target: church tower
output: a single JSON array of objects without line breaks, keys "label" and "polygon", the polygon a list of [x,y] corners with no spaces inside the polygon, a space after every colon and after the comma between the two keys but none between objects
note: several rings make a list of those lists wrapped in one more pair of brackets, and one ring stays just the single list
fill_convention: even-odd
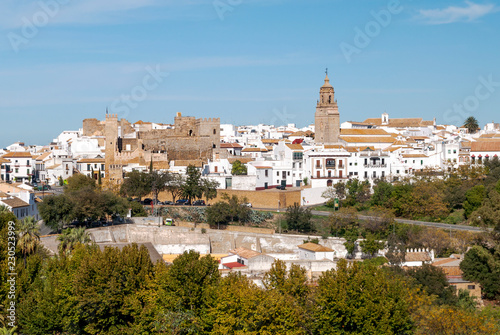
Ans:
[{"label": "church tower", "polygon": [[320,89],[320,98],[317,103],[315,118],[315,144],[331,144],[338,143],[340,129],[340,125],[338,107],[337,103],[334,97],[334,87],[330,84],[327,71],[326,72],[325,83]]}]

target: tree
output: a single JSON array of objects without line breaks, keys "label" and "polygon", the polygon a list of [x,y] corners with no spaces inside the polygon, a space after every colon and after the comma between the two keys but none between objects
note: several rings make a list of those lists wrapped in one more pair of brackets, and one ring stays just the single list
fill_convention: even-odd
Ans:
[{"label": "tree", "polygon": [[99,169],[98,182],[99,187],[101,187],[102,183],[101,169]]},{"label": "tree", "polygon": [[353,227],[351,228],[345,232],[344,239],[347,241],[343,243],[345,244],[344,245],[348,254],[348,256],[352,257],[354,256],[354,252],[356,249],[356,241],[357,241],[359,237],[359,233],[357,228]]},{"label": "tree", "polygon": [[330,270],[323,273],[319,279],[313,311],[314,329],[314,334],[411,334],[413,323],[411,315],[411,296],[410,291],[400,279],[391,277],[381,270],[371,266],[362,266],[356,262],[349,264],[343,259],[338,262],[336,270]]},{"label": "tree", "polygon": [[145,196],[151,193],[151,177],[149,173],[142,172],[134,170],[128,173],[127,173],[123,182],[120,189],[120,193],[126,196],[133,197],[137,197],[140,199]]},{"label": "tree", "polygon": [[20,250],[24,257],[24,264],[26,268],[26,259],[27,255],[33,253],[36,249],[39,243],[40,239],[39,233],[39,229],[38,225],[33,216],[25,217],[19,224],[17,228],[18,235],[18,239],[17,244]]},{"label": "tree", "polygon": [[294,203],[294,205],[288,207],[285,214],[285,218],[287,226],[289,230],[294,230],[300,232],[309,232],[313,230],[311,221],[312,215],[310,209],[301,207],[298,203]]},{"label": "tree", "polygon": [[443,270],[441,268],[428,264],[423,264],[422,266],[409,268],[406,273],[415,280],[417,284],[421,285],[429,295],[435,295],[437,298],[436,302],[441,305],[456,305],[458,302],[458,298],[455,294],[455,288],[450,285]]},{"label": "tree", "polygon": [[477,282],[481,285],[483,294],[489,299],[498,299],[500,296],[500,260],[492,252],[481,246],[473,246],[465,255],[463,260],[460,264],[460,268],[463,272],[463,277],[467,280]]},{"label": "tree", "polygon": [[191,204],[192,200],[201,198],[203,194],[203,190],[200,184],[201,174],[199,170],[194,165],[189,165],[186,172],[187,178],[182,188],[182,193],[181,193],[184,198],[188,199]]},{"label": "tree", "polygon": [[379,179],[373,189],[373,193],[371,197],[370,202],[371,206],[379,206],[384,207],[388,205],[390,200],[393,189],[393,185],[390,183]]},{"label": "tree", "polygon": [[145,212],[144,206],[140,203],[136,201],[131,201],[129,202],[129,206],[131,209],[131,216],[134,217],[146,217],[147,215],[146,210]]},{"label": "tree", "polygon": [[166,187],[166,191],[170,193],[172,197],[172,201],[175,203],[176,199],[180,196],[182,195],[183,186],[185,181],[184,180],[184,179],[180,174],[176,173],[172,173],[169,181]]},{"label": "tree", "polygon": [[246,175],[247,173],[247,169],[246,165],[242,164],[240,160],[236,160],[232,165],[232,169],[231,171],[232,175]]},{"label": "tree", "polygon": [[306,284],[307,280],[306,271],[305,269],[296,264],[292,265],[288,272],[285,262],[281,260],[276,260],[272,265],[271,269],[264,275],[263,282],[264,288],[268,290],[277,290],[281,295],[290,296],[295,299],[301,304],[305,304],[309,290]]},{"label": "tree", "polygon": [[151,193],[152,193],[155,200],[159,199],[158,198],[159,193],[166,190],[170,182],[171,178],[171,176],[169,172],[165,171],[154,171],[150,173],[150,181]]},{"label": "tree", "polygon": [[64,188],[64,192],[70,192],[77,191],[84,188],[96,189],[96,184],[94,179],[85,175],[81,174],[75,174],[67,179],[67,183]]},{"label": "tree", "polygon": [[229,223],[231,219],[231,208],[227,202],[219,201],[211,206],[206,208],[205,213],[207,219],[207,223],[212,227],[217,226],[217,228],[220,228],[220,224],[225,225]]},{"label": "tree", "polygon": [[72,251],[77,243],[86,244],[91,242],[90,235],[86,231],[84,227],[79,228],[67,229],[63,231],[63,233],[56,238],[60,242],[58,248],[60,253],[64,253],[68,254]]},{"label": "tree", "polygon": [[174,260],[172,265],[168,268],[158,293],[163,305],[175,310],[186,311],[191,311],[198,315],[198,312],[203,309],[205,295],[213,286],[217,284],[220,278],[218,267],[219,263],[210,256],[200,257],[200,254],[192,250],[185,252]]},{"label": "tree", "polygon": [[216,198],[217,196],[217,187],[220,185],[218,181],[207,178],[203,178],[202,180],[201,178],[201,183],[202,191],[207,203],[212,199]]},{"label": "tree", "polygon": [[369,255],[371,259],[378,251],[384,248],[385,244],[384,242],[376,240],[373,236],[374,235],[369,235],[367,238],[360,242],[360,247],[362,252],[368,255]]},{"label": "tree", "polygon": [[346,182],[347,195],[345,201],[344,200],[345,205],[350,206],[363,205],[369,199],[370,189],[370,184],[368,180],[362,182],[357,179],[351,179]]},{"label": "tree", "polygon": [[469,133],[472,134],[474,134],[479,128],[478,122],[476,118],[472,116],[469,116],[465,121],[463,127],[467,128]]},{"label": "tree", "polygon": [[465,201],[463,202],[464,214],[466,218],[469,218],[472,213],[480,207],[486,194],[486,190],[484,185],[476,185],[467,191],[465,195]]}]

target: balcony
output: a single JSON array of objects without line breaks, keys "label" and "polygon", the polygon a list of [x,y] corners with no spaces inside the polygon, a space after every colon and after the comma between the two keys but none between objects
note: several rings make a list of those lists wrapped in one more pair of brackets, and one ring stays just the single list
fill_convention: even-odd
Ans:
[{"label": "balcony", "polygon": [[[335,167],[335,164],[326,164],[326,168],[329,169],[335,169],[336,165]],[[341,167],[340,165],[339,168]]]}]

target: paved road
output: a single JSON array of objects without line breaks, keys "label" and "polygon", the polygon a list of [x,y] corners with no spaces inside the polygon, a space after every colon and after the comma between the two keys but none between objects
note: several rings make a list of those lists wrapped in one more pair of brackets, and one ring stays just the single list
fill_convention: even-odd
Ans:
[{"label": "paved road", "polygon": [[[456,225],[441,223],[430,222],[402,219],[396,218],[395,221],[399,223],[427,226],[430,227],[446,229],[451,230],[458,230],[476,232],[481,232],[485,229],[478,227],[469,226],[461,225]],[[325,216],[329,216],[332,212],[324,211],[316,211],[314,210],[310,212],[314,215]],[[376,217],[366,216],[362,215],[358,215],[358,218],[363,219],[376,219]],[[491,228],[487,229],[491,231]]]}]

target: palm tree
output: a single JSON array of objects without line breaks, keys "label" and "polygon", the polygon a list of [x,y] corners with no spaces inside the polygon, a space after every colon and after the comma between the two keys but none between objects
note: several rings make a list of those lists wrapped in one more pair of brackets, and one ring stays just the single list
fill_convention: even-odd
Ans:
[{"label": "palm tree", "polygon": [[0,214],[10,212],[9,208],[8,207],[4,205],[0,205]]},{"label": "palm tree", "polygon": [[91,242],[90,235],[86,231],[84,227],[69,229],[64,230],[62,234],[58,236],[57,240],[60,241],[59,248],[60,253],[69,253],[74,248],[77,243],[85,244]]},{"label": "palm tree", "polygon": [[478,122],[476,118],[472,116],[469,116],[465,121],[463,126],[469,130],[467,131],[471,134],[475,133],[479,128]]},{"label": "palm tree", "polygon": [[14,327],[10,329],[8,329],[5,327],[2,328],[0,328],[0,335],[16,335],[19,333],[15,332],[17,328],[18,327]]},{"label": "palm tree", "polygon": [[39,231],[38,225],[33,216],[29,216],[31,217],[26,217],[19,223],[18,232],[19,237],[17,243],[24,257],[24,264],[26,268],[26,256],[34,252],[40,240]]}]

